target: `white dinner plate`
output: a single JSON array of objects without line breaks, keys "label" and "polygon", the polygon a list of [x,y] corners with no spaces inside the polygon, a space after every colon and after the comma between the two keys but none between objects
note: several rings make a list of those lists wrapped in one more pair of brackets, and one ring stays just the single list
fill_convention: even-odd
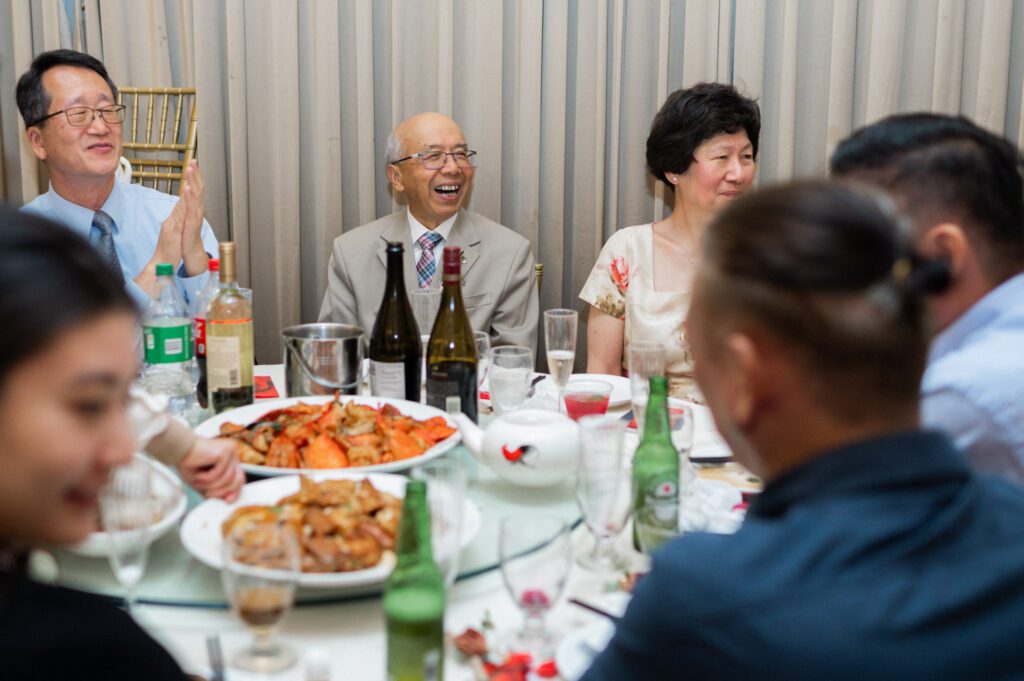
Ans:
[{"label": "white dinner plate", "polygon": [[[218,499],[209,499],[196,506],[186,517],[181,527],[180,535],[183,546],[196,559],[214,569],[220,569],[222,565],[222,524],[239,506],[254,505],[273,505],[285,496],[296,493],[300,489],[299,475],[275,477],[246,484],[237,500],[230,505]],[[327,573],[301,573],[298,582],[300,586],[316,588],[334,588],[359,587],[383,582],[394,568],[395,556],[392,551],[386,551],[380,563],[372,568],[349,572]],[[400,475],[375,473],[367,474],[353,472],[309,471],[302,474],[316,481],[331,479],[367,479],[380,491],[404,498],[407,478]],[[466,547],[481,527],[481,515],[476,506],[467,499],[463,505],[463,527],[460,539],[462,547]]]},{"label": "white dinner plate", "polygon": [[[392,472],[406,470],[435,458],[454,447],[462,439],[458,425],[439,409],[429,406],[404,400],[366,396],[350,396],[342,395],[337,398],[342,403],[350,401],[376,407],[386,404],[392,404],[403,414],[421,421],[437,416],[445,418],[447,424],[455,430],[453,434],[427,450],[419,456],[381,464],[334,469],[306,469],[284,468],[242,463],[242,468],[248,473],[258,476],[280,476],[320,470],[342,472]],[[199,435],[212,438],[220,436],[220,427],[222,423],[249,424],[254,423],[271,411],[292,406],[300,402],[308,404],[323,404],[334,399],[334,395],[319,395],[266,400],[221,413],[199,424],[194,431]]]},{"label": "white dinner plate", "polygon": [[[170,468],[146,456],[140,456],[152,466],[154,470],[151,482],[151,493],[159,503],[162,511],[160,519],[151,527],[150,534],[151,542],[160,538],[175,526],[185,513],[187,506],[187,500],[181,480]],[[90,534],[88,538],[78,545],[68,548],[68,550],[81,556],[106,558],[109,554],[109,540],[105,532],[99,531]]]},{"label": "white dinner plate", "polygon": [[560,676],[567,681],[575,681],[583,676],[595,658],[607,645],[614,633],[614,624],[606,618],[600,618],[580,627],[570,630],[561,641],[556,649],[555,660]]}]

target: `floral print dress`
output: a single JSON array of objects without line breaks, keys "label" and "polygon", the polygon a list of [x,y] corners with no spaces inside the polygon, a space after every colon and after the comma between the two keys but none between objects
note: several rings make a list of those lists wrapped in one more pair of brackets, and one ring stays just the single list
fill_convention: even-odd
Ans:
[{"label": "floral print dress", "polygon": [[666,366],[671,396],[699,402],[703,400],[693,378],[692,361],[684,330],[684,323],[691,297],[691,285],[682,291],[663,292],[654,290],[654,267],[653,224],[622,228],[612,235],[604,246],[579,296],[583,300],[607,314],[624,321],[624,331],[622,367],[625,376],[627,349],[632,340],[651,340],[660,342],[666,347]]}]

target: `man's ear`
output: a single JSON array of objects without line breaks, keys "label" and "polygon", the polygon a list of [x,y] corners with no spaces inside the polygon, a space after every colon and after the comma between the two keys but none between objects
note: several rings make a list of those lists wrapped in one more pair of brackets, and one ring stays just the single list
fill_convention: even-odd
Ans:
[{"label": "man's ear", "polygon": [[920,242],[921,255],[943,261],[949,268],[951,277],[955,280],[963,272],[972,256],[972,250],[968,236],[963,227],[955,223],[946,222],[935,225],[926,230]]},{"label": "man's ear", "polygon": [[46,161],[47,155],[43,142],[41,130],[37,126],[33,126],[26,129],[26,135],[31,146],[33,152],[39,161]]},{"label": "man's ear", "polygon": [[389,164],[386,171],[388,179],[392,186],[396,192],[404,192],[404,184],[402,180],[400,170],[393,164]]},{"label": "man's ear", "polygon": [[730,382],[731,386],[728,397],[728,406],[730,418],[743,432],[749,432],[759,415],[759,408],[763,396],[764,372],[761,354],[754,339],[746,333],[734,332],[727,337],[725,350],[731,357],[729,363],[731,370]]}]

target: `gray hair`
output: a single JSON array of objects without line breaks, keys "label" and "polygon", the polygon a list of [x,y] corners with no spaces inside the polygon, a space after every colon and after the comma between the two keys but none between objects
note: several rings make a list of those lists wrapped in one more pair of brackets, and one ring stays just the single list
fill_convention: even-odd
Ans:
[{"label": "gray hair", "polygon": [[400,140],[394,131],[386,139],[385,159],[388,164],[392,163],[405,156],[403,148]]}]

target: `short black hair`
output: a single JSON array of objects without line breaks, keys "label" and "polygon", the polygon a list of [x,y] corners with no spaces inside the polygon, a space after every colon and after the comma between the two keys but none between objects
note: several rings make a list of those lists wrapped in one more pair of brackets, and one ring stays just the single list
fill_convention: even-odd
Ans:
[{"label": "short black hair", "polygon": [[102,77],[110,88],[116,102],[118,94],[117,87],[111,79],[103,63],[89,54],[67,49],[59,49],[41,53],[34,59],[29,69],[19,78],[16,89],[17,105],[27,128],[35,125],[47,115],[50,102],[50,97],[43,86],[42,81],[43,75],[52,68],[60,66],[69,66],[88,69],[93,71]]},{"label": "short black hair", "polygon": [[911,113],[891,116],[856,131],[838,145],[830,161],[831,173],[836,177],[861,181],[886,189],[920,231],[945,221],[954,221],[970,230],[989,275],[1000,282],[1024,268],[1024,161],[1020,151],[1008,141],[983,129],[964,117],[925,113]]},{"label": "short black hair", "polygon": [[809,385],[819,403],[840,419],[851,423],[878,416],[880,409],[904,409],[916,405],[930,334],[925,297],[949,284],[945,266],[922,259],[913,252],[909,233],[888,198],[880,192],[818,181],[779,185],[750,193],[729,204],[711,223],[703,238],[704,261],[699,276],[711,329],[720,331],[749,323],[776,337],[805,368]]},{"label": "short black hair", "polygon": [[719,134],[732,134],[744,130],[750,140],[755,160],[758,152],[760,125],[760,110],[756,100],[741,95],[732,85],[720,83],[699,83],[691,87],[678,90],[670,94],[654,118],[647,141],[647,165],[653,176],[671,187],[666,172],[684,173],[693,161],[695,150],[705,141]]},{"label": "short black hair", "polygon": [[14,368],[43,349],[70,328],[107,312],[120,310],[135,315],[137,310],[131,298],[89,242],[62,225],[0,205],[0,290],[7,292],[0,299],[0,319],[4,319],[4,331],[0,336],[0,386]]}]

